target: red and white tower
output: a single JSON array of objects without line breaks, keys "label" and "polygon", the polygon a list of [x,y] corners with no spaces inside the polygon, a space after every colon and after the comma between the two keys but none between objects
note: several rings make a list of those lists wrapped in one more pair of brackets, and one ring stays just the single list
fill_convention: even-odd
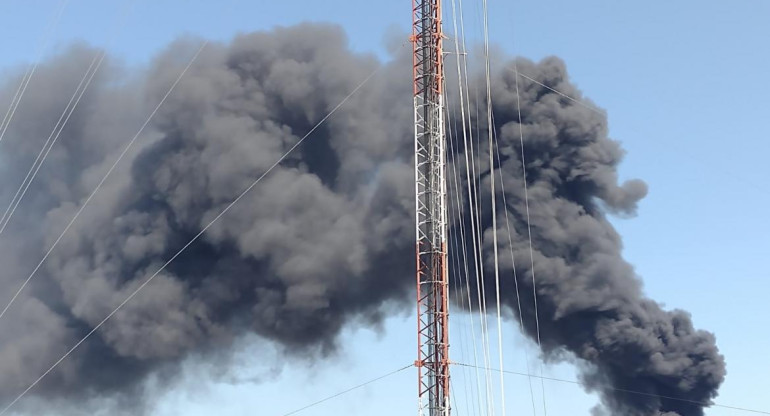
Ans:
[{"label": "red and white tower", "polygon": [[414,81],[416,197],[418,356],[416,363],[419,376],[419,415],[424,416],[448,416],[450,411],[449,396],[448,276],[447,243],[446,145],[443,95],[444,67],[442,17],[442,0],[413,0],[413,75]]}]

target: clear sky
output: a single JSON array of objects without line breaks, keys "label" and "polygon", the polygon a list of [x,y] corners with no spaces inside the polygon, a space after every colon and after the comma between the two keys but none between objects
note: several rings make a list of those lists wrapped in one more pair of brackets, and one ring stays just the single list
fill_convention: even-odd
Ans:
[{"label": "clear sky", "polygon": [[[770,371],[767,292],[770,287],[765,261],[770,251],[770,223],[766,214],[770,194],[767,132],[770,61],[768,54],[770,3],[758,0],[731,2],[682,0],[674,2],[620,2],[607,0],[489,1],[491,39],[506,51],[537,59],[554,54],[565,60],[574,82],[599,106],[608,110],[611,136],[622,141],[629,154],[621,169],[623,179],[638,177],[649,183],[650,191],[636,218],[613,220],[625,241],[625,256],[644,280],[646,293],[670,307],[690,310],[697,326],[715,332],[720,349],[726,357],[728,374],[717,403],[770,411],[765,382]],[[244,350],[245,380],[257,376],[260,381],[237,383],[211,383],[192,375],[184,385],[160,399],[157,415],[278,415],[413,362],[415,353],[413,316],[406,310],[403,316],[390,319],[383,330],[351,329],[346,332],[347,355],[314,364],[277,364],[269,348]],[[333,0],[235,1],[169,0],[138,0],[133,14],[110,50],[129,64],[141,66],[172,39],[187,33],[225,41],[236,33],[307,21],[337,22],[347,30],[353,49],[385,55],[384,40],[395,28],[407,31],[410,20],[410,0],[354,1]],[[47,20],[60,2],[52,0],[0,0],[0,70],[32,60]],[[412,369],[301,413],[311,415],[361,414],[374,415],[414,414],[415,408],[416,374]],[[103,47],[124,1],[70,0],[48,54],[77,39]],[[587,414],[595,400],[576,386],[547,381],[544,388],[550,415]],[[509,325],[505,327],[506,369],[525,372],[525,350],[535,364],[535,350]],[[526,377],[506,377],[508,414],[533,414]],[[574,379],[574,370],[565,365],[544,367],[545,375]],[[460,413],[465,413],[463,370],[455,372]],[[709,416],[742,414],[732,409],[708,409]],[[467,321],[458,320],[452,329],[461,334]],[[455,360],[468,359],[461,348],[455,348]],[[539,396],[540,381],[533,383]],[[476,24],[472,37],[479,37]]]}]

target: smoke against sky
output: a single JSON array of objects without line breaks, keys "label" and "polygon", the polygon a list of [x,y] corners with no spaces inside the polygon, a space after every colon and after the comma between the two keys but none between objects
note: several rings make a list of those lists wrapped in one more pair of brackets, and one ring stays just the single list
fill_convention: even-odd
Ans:
[{"label": "smoke against sky", "polygon": [[[614,415],[644,416],[665,413],[692,416],[702,415],[702,405],[660,398],[655,395],[679,398],[705,403],[712,399],[725,374],[723,357],[719,354],[712,334],[694,329],[689,314],[683,311],[664,311],[658,304],[644,296],[632,266],[622,259],[622,240],[605,216],[605,211],[626,216],[635,214],[637,202],[648,193],[645,183],[636,179],[618,184],[617,168],[624,154],[618,143],[609,139],[605,116],[534,83],[519,81],[522,131],[518,121],[515,74],[510,65],[493,79],[493,105],[500,160],[495,167],[495,176],[505,185],[505,199],[499,187],[497,201],[505,201],[510,220],[512,246],[507,237],[499,237],[500,269],[503,300],[515,311],[519,311],[513,276],[518,280],[525,330],[534,339],[538,339],[532,291],[532,274],[520,141],[520,132],[524,140],[533,251],[538,298],[540,335],[544,351],[557,359],[564,350],[589,363],[581,377],[589,389],[600,391],[603,404]],[[568,81],[564,64],[555,57],[536,64],[520,59],[517,66],[522,73],[534,75],[539,82],[573,97],[581,97],[581,93]],[[491,209],[487,206],[482,212],[486,289],[494,288],[494,262],[491,233]],[[487,139],[482,139],[479,172],[481,201],[490,201]],[[472,110],[473,125],[482,125],[481,137],[486,138],[486,97],[480,97],[480,117]],[[465,189],[465,157],[461,154],[454,157],[461,182],[459,189]],[[508,235],[505,212],[501,209],[497,213],[498,235]],[[467,208],[462,216],[466,231],[472,228]],[[457,134],[455,149],[464,149],[464,140]],[[607,386],[644,393],[648,396],[612,390]],[[483,85],[484,79],[478,78],[475,85]],[[517,267],[514,271],[511,252]],[[472,101],[469,108],[478,108]]]},{"label": "smoke against sky", "polygon": [[[0,324],[0,397],[9,400],[31,383],[314,126],[374,69],[383,66],[376,76],[257,187],[33,391],[35,395],[52,403],[63,398],[141,396],[141,383],[151,374],[172,373],[186,357],[226,348],[247,333],[275,341],[291,352],[332,353],[341,329],[351,321],[377,323],[396,310],[411,308],[414,251],[411,83],[408,52],[402,49],[388,64],[349,51],[342,29],[326,25],[302,25],[240,36],[228,44],[210,44],[161,109],[147,132],[52,254],[30,287]],[[681,416],[702,415],[700,406],[612,392],[606,385],[699,401],[711,400],[724,376],[724,363],[710,334],[695,330],[685,312],[667,312],[644,296],[631,266],[621,258],[621,242],[604,213],[632,214],[647,188],[640,180],[618,184],[616,168],[623,156],[619,145],[607,137],[606,119],[534,84],[521,83],[522,112],[543,345],[550,356],[566,350],[585,362],[584,382],[601,394],[604,407],[615,415],[656,415],[675,411]],[[21,208],[0,240],[3,288],[18,288],[197,49],[198,42],[188,39],[172,44],[143,72],[128,72],[114,62],[100,73],[68,124]],[[0,149],[0,200],[8,202],[96,51],[79,44],[41,66]],[[506,191],[519,284],[531,294],[514,79],[510,63],[493,75],[494,111]],[[570,94],[579,95],[560,60],[551,57],[539,63],[518,60],[523,73]],[[504,301],[514,306],[513,280],[503,279]],[[6,78],[0,97],[10,97],[19,77]],[[490,168],[482,165],[478,174],[484,191]],[[534,322],[532,308],[524,307],[524,323]],[[483,225],[488,234],[492,213],[484,212]],[[502,272],[510,276],[511,266],[502,255]],[[500,241],[501,254],[508,252],[507,237]],[[522,296],[522,305],[531,305],[531,297]],[[504,217],[497,218],[504,236]]]}]

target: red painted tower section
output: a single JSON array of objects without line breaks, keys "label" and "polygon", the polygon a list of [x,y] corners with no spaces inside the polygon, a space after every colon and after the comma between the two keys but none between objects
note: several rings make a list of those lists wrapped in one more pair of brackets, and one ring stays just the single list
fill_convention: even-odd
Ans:
[{"label": "red painted tower section", "polygon": [[447,241],[446,142],[443,98],[444,62],[441,0],[413,0],[413,31],[412,35],[415,126],[416,227],[417,275],[418,355],[416,362],[419,375],[419,414],[427,416],[446,416],[450,413],[449,392],[448,281]]}]

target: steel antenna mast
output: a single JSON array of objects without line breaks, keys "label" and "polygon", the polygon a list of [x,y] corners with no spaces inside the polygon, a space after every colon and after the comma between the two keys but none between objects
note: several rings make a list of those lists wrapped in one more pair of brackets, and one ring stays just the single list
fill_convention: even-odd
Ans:
[{"label": "steel antenna mast", "polygon": [[412,34],[415,128],[416,231],[417,275],[418,356],[415,364],[418,369],[419,416],[448,416],[450,411],[449,394],[448,280],[447,239],[446,145],[443,95],[444,69],[442,14],[442,0],[413,0],[413,30]]}]

